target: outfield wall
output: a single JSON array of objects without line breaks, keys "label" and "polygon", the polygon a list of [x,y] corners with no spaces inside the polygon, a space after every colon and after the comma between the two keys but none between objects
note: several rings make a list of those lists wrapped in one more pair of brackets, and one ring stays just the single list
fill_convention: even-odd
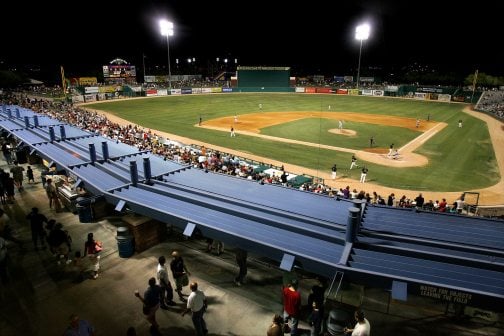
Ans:
[{"label": "outfield wall", "polygon": [[[99,91],[99,87],[86,87],[80,89],[85,94],[77,95],[72,97],[73,102],[79,102],[98,101],[114,99],[123,96],[131,97],[146,96],[150,97],[156,96],[198,94],[221,93],[293,93],[316,94],[356,95],[382,97],[400,97],[418,100],[446,102],[456,101],[469,103],[473,100],[477,100],[481,94],[477,92],[473,97],[472,92],[457,90],[452,90],[430,89],[425,87],[403,86],[386,86],[382,89],[357,89],[339,88],[326,86],[320,87],[313,86],[305,87],[215,87],[190,87],[176,88],[169,90],[165,88],[158,88],[144,89],[141,87],[135,87],[126,86],[122,87],[115,87],[115,92],[111,93],[103,93]],[[446,93],[444,92],[453,92],[454,94]]]}]

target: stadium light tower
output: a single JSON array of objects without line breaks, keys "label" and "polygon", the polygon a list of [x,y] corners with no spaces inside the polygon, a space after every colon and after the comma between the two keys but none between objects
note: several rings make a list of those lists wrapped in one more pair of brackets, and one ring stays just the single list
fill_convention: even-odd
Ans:
[{"label": "stadium light tower", "polygon": [[362,49],[363,41],[368,39],[369,37],[370,32],[370,28],[369,24],[365,23],[356,27],[355,36],[356,39],[361,41],[360,42],[359,56],[358,63],[357,84],[357,90],[359,90],[360,78],[361,55]]},{"label": "stadium light tower", "polygon": [[171,95],[172,84],[171,86],[171,74],[170,55],[169,36],[173,36],[174,34],[174,24],[171,22],[163,19],[158,23],[160,23],[161,35],[166,36],[167,43],[168,57],[168,73],[169,91]]}]

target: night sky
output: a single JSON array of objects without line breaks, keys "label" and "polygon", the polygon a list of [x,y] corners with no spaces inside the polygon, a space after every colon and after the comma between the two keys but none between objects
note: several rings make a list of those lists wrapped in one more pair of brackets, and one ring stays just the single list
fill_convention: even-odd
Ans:
[{"label": "night sky", "polygon": [[173,67],[177,57],[181,63],[192,57],[203,64],[227,57],[233,64],[236,57],[239,65],[291,66],[295,74],[348,75],[358,66],[359,43],[354,37],[355,27],[362,22],[369,22],[372,28],[370,38],[362,44],[362,67],[399,67],[416,63],[433,65],[441,71],[457,71],[467,75],[477,70],[493,75],[504,75],[503,31],[504,6],[502,1],[477,1],[466,7],[462,2],[426,1],[262,1],[148,1],[142,0],[126,2],[89,0],[74,2],[63,1],[9,2],[10,10],[3,10],[0,22],[1,43],[0,60],[8,64],[54,67],[65,66],[65,70],[75,76],[86,76],[118,56],[141,68],[143,53],[148,68],[167,64],[167,49],[166,38],[160,35],[158,22],[162,17],[171,20],[175,26],[175,35],[170,38],[170,56]]}]

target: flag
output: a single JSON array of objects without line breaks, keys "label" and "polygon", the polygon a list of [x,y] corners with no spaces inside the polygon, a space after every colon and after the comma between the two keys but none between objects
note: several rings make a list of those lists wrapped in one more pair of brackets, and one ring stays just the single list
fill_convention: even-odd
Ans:
[{"label": "flag", "polygon": [[67,83],[65,77],[64,70],[63,66],[60,66],[61,76],[62,86],[63,94],[66,94],[67,90]]},{"label": "flag", "polygon": [[474,95],[476,88],[478,73],[478,68],[475,72],[473,80],[472,88],[471,103],[472,105],[473,101]]},{"label": "flag", "polygon": [[473,80],[472,88],[473,92],[475,91],[476,87],[477,79],[479,70],[478,72],[478,68],[475,72]]}]

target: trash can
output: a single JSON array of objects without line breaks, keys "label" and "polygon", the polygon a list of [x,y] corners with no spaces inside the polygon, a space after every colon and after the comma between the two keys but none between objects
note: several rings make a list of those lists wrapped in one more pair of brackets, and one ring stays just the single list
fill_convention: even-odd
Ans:
[{"label": "trash can", "polygon": [[133,237],[130,233],[128,228],[126,227],[118,227],[117,230],[117,235],[116,240],[117,240],[119,256],[122,258],[127,258],[133,255],[134,254],[134,250]]},{"label": "trash can", "polygon": [[91,205],[91,201],[88,199],[80,198],[82,199],[76,201],[76,207],[78,214],[80,223],[89,223],[93,221],[93,214]]}]

